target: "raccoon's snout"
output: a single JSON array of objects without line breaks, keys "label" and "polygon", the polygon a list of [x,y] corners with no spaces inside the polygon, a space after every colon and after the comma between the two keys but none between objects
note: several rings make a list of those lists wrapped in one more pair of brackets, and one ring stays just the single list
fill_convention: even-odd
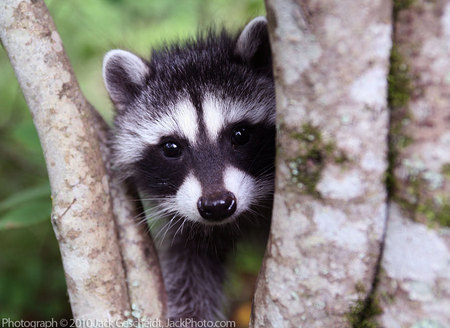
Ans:
[{"label": "raccoon's snout", "polygon": [[219,221],[226,218],[230,217],[236,210],[236,196],[231,192],[228,191],[224,192],[220,192],[200,197],[197,203],[197,207],[200,214],[203,218],[209,221]]}]

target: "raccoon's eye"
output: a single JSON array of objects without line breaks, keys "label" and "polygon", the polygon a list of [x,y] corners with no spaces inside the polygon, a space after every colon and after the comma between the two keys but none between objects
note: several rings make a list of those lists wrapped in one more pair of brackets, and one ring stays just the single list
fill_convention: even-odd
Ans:
[{"label": "raccoon's eye", "polygon": [[250,137],[250,132],[248,128],[244,127],[237,127],[239,128],[235,128],[232,132],[231,139],[233,145],[243,145],[247,143],[249,141]]},{"label": "raccoon's eye", "polygon": [[163,144],[162,145],[162,149],[164,156],[172,158],[179,157],[181,154],[181,148],[177,143],[173,142],[167,142]]}]

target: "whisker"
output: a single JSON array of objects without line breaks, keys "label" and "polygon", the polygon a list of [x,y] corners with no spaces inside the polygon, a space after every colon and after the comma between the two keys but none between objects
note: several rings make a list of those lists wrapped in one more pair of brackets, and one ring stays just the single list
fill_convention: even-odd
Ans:
[{"label": "whisker", "polygon": [[172,239],[171,245],[173,245],[173,243],[177,235],[181,228],[181,232],[182,234],[183,227],[185,223],[186,219],[184,217],[180,218],[182,219],[182,223],[179,226],[174,235]]},{"label": "whisker", "polygon": [[159,238],[160,234],[164,231],[165,231],[165,228],[168,227],[168,226],[176,216],[175,214],[170,221],[169,219],[167,223],[166,221],[166,223],[158,232],[155,236],[154,238],[155,240]]},{"label": "whisker", "polygon": [[[162,238],[161,239],[160,244],[160,248],[162,244],[167,234],[167,233],[175,223],[179,221],[179,219],[175,214],[169,222],[170,223],[168,227],[166,229]],[[173,220],[176,219],[175,221]]]}]

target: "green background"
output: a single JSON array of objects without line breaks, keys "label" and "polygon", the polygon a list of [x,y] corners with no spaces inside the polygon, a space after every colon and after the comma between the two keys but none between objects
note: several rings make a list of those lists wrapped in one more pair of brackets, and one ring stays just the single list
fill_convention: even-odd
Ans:
[{"label": "green background", "polygon": [[[0,318],[32,320],[55,318],[67,318],[71,316],[59,252],[49,219],[51,207],[50,192],[45,165],[38,138],[25,102],[5,52],[1,47],[0,52]],[[103,54],[114,47],[131,50],[144,57],[148,57],[152,48],[161,44],[195,35],[197,30],[211,25],[222,26],[235,30],[241,27],[253,17],[264,14],[263,0],[161,0],[157,1],[129,0],[48,0],[47,4],[58,29],[80,85],[85,95],[109,123],[112,117],[112,109],[101,79],[101,67]],[[247,315],[246,311],[260,261],[261,248],[248,243],[238,247],[235,263],[240,269],[233,269],[231,282],[227,286],[227,292],[233,300],[229,312],[236,316]]]}]

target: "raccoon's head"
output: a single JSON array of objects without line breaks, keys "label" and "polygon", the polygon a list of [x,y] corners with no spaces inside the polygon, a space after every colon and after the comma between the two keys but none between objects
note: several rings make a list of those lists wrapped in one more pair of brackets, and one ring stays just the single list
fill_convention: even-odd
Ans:
[{"label": "raccoon's head", "polygon": [[218,35],[211,33],[196,40],[154,51],[149,62],[127,51],[113,50],[107,53],[104,59],[103,70],[105,85],[117,110],[112,140],[115,167],[127,178],[133,179],[141,192],[155,202],[161,213],[207,224],[216,224],[229,222],[247,213],[254,213],[256,208],[271,198],[273,191],[274,145],[275,133],[275,105],[271,58],[266,19],[259,17],[250,22],[236,38],[224,32]]}]

